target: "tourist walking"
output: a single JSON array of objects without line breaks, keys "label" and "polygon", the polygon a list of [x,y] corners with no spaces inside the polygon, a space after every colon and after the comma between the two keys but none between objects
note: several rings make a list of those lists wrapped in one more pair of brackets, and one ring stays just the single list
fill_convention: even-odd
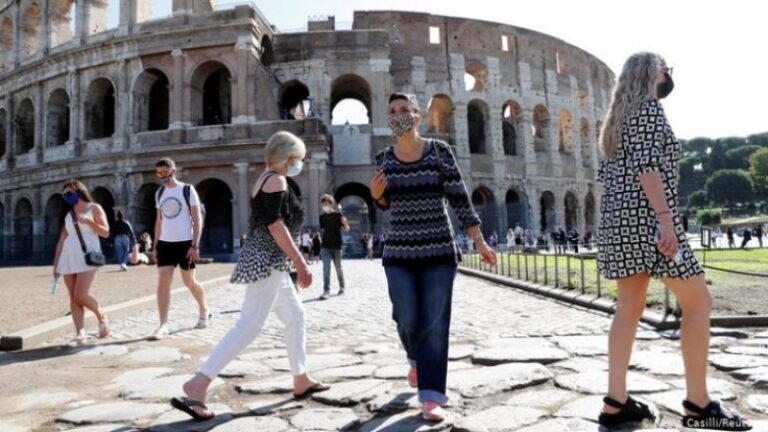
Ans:
[{"label": "tourist walking", "polygon": [[681,147],[670,127],[660,101],[673,90],[672,70],[658,54],[642,52],[631,56],[626,62],[616,84],[600,139],[606,158],[600,163],[599,178],[603,191],[598,240],[598,268],[605,278],[617,280],[618,300],[609,338],[609,367],[608,394],[603,400],[605,404],[599,416],[599,424],[608,427],[656,419],[649,407],[627,394],[627,371],[639,321],[646,304],[646,294],[651,277],[661,278],[666,287],[675,295],[682,311],[681,342],[686,379],[686,398],[682,404],[684,409],[683,426],[695,428],[705,424],[716,430],[748,430],[752,429],[736,414],[728,411],[710,397],[707,387],[707,375],[712,299],[707,287],[703,271],[688,243],[678,203],[678,169]]},{"label": "tourist walking", "polygon": [[171,298],[171,285],[175,269],[179,267],[183,283],[187,287],[197,303],[199,315],[195,329],[202,329],[207,327],[212,316],[210,309],[207,307],[204,290],[196,279],[195,263],[199,256],[199,246],[203,223],[199,198],[194,186],[178,181],[176,177],[177,171],[175,163],[171,158],[164,158],[156,163],[156,175],[162,183],[155,196],[156,206],[158,210],[155,225],[155,243],[153,247],[153,258],[158,267],[158,288],[157,293],[160,324],[149,340],[159,340],[169,336],[168,317]]},{"label": "tourist walking", "polygon": [[423,417],[430,421],[442,421],[446,414],[441,406],[447,402],[446,387],[452,292],[457,269],[461,256],[448,216],[446,200],[450,203],[463,228],[474,242],[484,261],[494,266],[497,256],[484,240],[480,227],[480,220],[471,203],[458,165],[449,145],[441,141],[423,139],[417,132],[422,114],[414,97],[395,92],[389,99],[389,124],[397,143],[376,155],[377,172],[371,181],[371,194],[378,207],[391,211],[391,221],[384,246],[383,261],[390,296],[393,306],[393,317],[410,366],[408,381],[411,386],[418,388]]},{"label": "tourist walking", "polygon": [[313,232],[311,238],[312,252],[311,257],[312,255],[312,264],[320,260],[320,258],[322,243],[319,232]]},{"label": "tourist walking", "polygon": [[337,208],[335,199],[332,195],[326,194],[320,198],[320,202],[322,209],[322,213],[319,218],[319,223],[322,233],[322,241],[321,257],[323,264],[323,292],[319,300],[325,300],[329,298],[331,294],[331,262],[333,261],[338,280],[339,288],[338,295],[343,295],[345,291],[345,284],[342,266],[341,252],[343,243],[342,238],[342,228],[345,232],[349,232],[350,228],[347,220]]},{"label": "tourist walking", "polygon": [[75,328],[75,336],[71,342],[79,344],[88,339],[85,330],[85,308],[93,312],[99,323],[98,338],[106,338],[110,333],[109,318],[103,314],[99,305],[89,292],[95,277],[98,267],[104,265],[104,257],[101,253],[100,238],[109,238],[109,227],[105,213],[101,206],[95,203],[88,189],[81,181],[75,179],[65,182],[63,188],[64,198],[69,210],[64,218],[64,223],[56,246],[53,267],[53,275],[56,280],[61,276],[68,290],[71,314]]},{"label": "tourist walking", "polygon": [[133,229],[130,223],[126,220],[122,210],[116,210],[116,220],[113,230],[115,249],[119,266],[122,271],[127,271],[127,263],[129,262],[131,247],[137,243]]},{"label": "tourist walking", "polygon": [[303,398],[317,392],[326,390],[330,387],[314,380],[307,374],[306,359],[306,329],[304,307],[289,273],[296,269],[298,288],[309,288],[312,283],[312,276],[307,263],[298,247],[305,215],[300,200],[289,186],[286,177],[295,177],[301,173],[306,152],[305,144],[296,136],[287,132],[278,132],[269,139],[265,151],[266,170],[256,182],[251,200],[251,213],[249,233],[231,278],[231,283],[247,285],[239,320],[217,345],[194,377],[182,385],[186,397],[172,399],[171,405],[198,420],[207,420],[215,415],[205,404],[208,387],[221,371],[260,334],[271,310],[285,326],[285,341],[293,382],[293,394],[295,398]]},{"label": "tourist walking", "polygon": [[734,248],[735,246],[734,234],[733,229],[729,226],[728,226],[726,231],[726,235],[728,240],[729,248]]}]

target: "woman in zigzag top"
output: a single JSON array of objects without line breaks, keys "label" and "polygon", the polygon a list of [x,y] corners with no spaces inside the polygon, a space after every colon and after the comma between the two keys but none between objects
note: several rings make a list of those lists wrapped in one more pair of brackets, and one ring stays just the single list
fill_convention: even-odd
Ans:
[{"label": "woman in zigzag top", "polygon": [[423,116],[413,96],[395,92],[389,99],[389,125],[398,143],[377,154],[376,161],[377,172],[371,181],[371,194],[377,205],[391,213],[390,223],[383,249],[383,259],[394,318],[411,367],[408,377],[409,384],[418,390],[424,418],[431,421],[442,421],[446,414],[442,407],[447,402],[446,385],[452,291],[458,263],[462,258],[448,216],[446,201],[452,206],[463,228],[474,241],[485,262],[495,264],[496,254],[486,243],[480,230],[480,220],[471,203],[460,171],[449,146],[441,141],[423,139],[416,131]]}]

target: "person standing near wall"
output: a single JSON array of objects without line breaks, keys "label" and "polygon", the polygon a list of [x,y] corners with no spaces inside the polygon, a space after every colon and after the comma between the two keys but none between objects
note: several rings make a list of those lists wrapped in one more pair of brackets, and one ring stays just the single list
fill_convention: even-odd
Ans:
[{"label": "person standing near wall", "polygon": [[343,243],[342,238],[342,229],[346,232],[350,232],[350,227],[346,218],[338,211],[334,197],[328,194],[321,196],[320,202],[322,209],[322,213],[319,219],[319,223],[322,233],[322,242],[321,257],[323,264],[323,293],[320,297],[320,300],[325,300],[329,298],[331,294],[331,261],[333,261],[338,279],[339,287],[338,295],[343,295],[345,291],[345,284],[342,266],[341,252]]}]

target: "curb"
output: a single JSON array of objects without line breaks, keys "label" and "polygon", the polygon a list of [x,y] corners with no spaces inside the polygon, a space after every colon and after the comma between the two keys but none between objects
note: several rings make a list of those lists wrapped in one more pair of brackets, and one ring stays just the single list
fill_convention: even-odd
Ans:
[{"label": "curb", "polygon": [[[559,288],[507,278],[481,271],[459,267],[459,272],[466,275],[480,278],[496,284],[522,290],[568,303],[594,310],[607,313],[612,315],[615,311],[615,302],[593,296]],[[755,315],[753,316],[716,316],[710,318],[711,327],[763,327],[768,326],[768,315]],[[660,314],[646,310],[641,317],[641,321],[654,327],[658,330],[676,330],[680,328],[680,320],[676,318],[670,320]]]},{"label": "curb", "polygon": [[[45,322],[28,328],[17,331],[10,335],[3,335],[0,339],[0,351],[11,351],[34,348],[55,337],[65,334],[73,323],[71,317],[67,316]],[[144,309],[150,304],[155,304],[157,300],[156,295],[148,295],[140,298],[127,301],[102,308],[103,313],[107,314],[111,320],[123,318]],[[216,285],[224,281],[228,281],[231,276],[222,276],[217,278],[199,282],[203,286]],[[86,315],[86,325],[96,325],[96,318],[91,314]],[[178,294],[188,290],[184,285],[171,290],[171,295]]]}]

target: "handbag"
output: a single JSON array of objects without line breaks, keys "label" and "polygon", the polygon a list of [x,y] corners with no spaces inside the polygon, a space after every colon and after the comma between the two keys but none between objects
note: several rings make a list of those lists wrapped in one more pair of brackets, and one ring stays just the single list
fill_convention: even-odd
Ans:
[{"label": "handbag", "polygon": [[77,221],[77,216],[73,208],[71,211],[71,215],[72,219],[81,247],[82,251],[84,254],[86,264],[93,267],[100,267],[105,265],[106,259],[103,253],[97,252],[88,252],[84,241],[82,235],[79,225]]}]

